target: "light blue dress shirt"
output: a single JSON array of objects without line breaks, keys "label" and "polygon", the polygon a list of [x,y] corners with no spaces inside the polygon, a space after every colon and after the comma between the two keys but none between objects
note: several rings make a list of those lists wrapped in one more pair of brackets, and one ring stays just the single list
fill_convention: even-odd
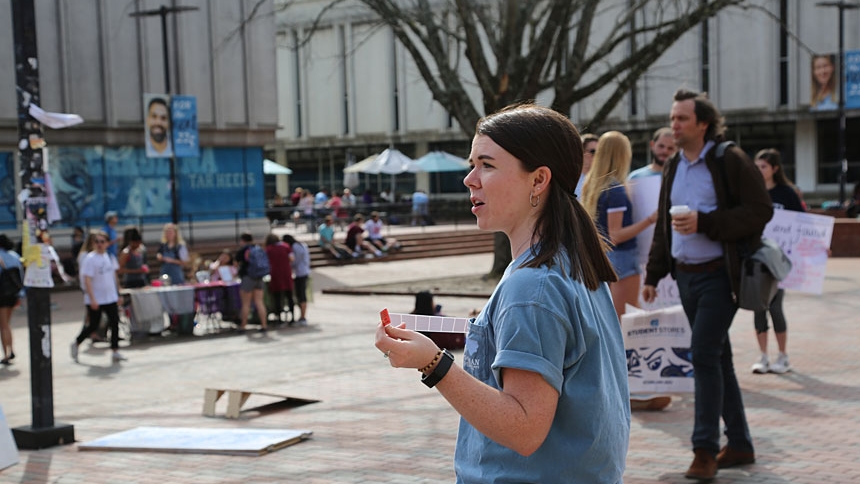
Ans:
[{"label": "light blue dress shirt", "polygon": [[[680,160],[672,186],[671,197],[671,205],[687,205],[691,210],[703,213],[709,213],[717,209],[717,199],[713,179],[705,162],[705,157],[709,150],[716,144],[712,141],[708,141],[704,146],[697,160],[689,160],[683,150],[680,151]],[[723,249],[721,242],[712,240],[703,233],[698,232],[686,235],[675,232],[672,236],[672,246],[671,251],[673,258],[682,263],[689,264],[697,264],[707,262],[722,257]]]}]

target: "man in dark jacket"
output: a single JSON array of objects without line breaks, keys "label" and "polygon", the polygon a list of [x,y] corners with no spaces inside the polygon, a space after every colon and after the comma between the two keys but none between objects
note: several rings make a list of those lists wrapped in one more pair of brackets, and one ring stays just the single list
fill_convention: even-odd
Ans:
[{"label": "man in dark jacket", "polygon": [[[655,230],[646,271],[643,299],[648,303],[656,297],[656,286],[660,279],[671,273],[677,282],[683,307],[692,329],[691,347],[695,377],[695,419],[692,441],[695,458],[685,475],[689,478],[708,479],[715,477],[718,468],[753,463],[755,458],[740,390],[734,370],[728,332],[737,309],[736,297],[739,285],[740,263],[739,248],[754,249],[774,211],[762,177],[748,156],[737,147],[727,147],[722,161],[715,155],[723,138],[724,130],[722,116],[706,95],[680,89],[675,95],[671,111],[671,127],[679,152],[665,166]],[[728,444],[720,449],[720,416],[726,423]]]}]

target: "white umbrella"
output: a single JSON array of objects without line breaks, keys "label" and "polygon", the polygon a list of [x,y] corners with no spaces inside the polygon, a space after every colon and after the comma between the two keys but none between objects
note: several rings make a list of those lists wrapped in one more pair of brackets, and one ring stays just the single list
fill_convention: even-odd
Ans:
[{"label": "white umbrella", "polygon": [[391,191],[393,194],[396,184],[395,179],[395,175],[406,172],[410,172],[414,173],[422,170],[415,165],[414,160],[394,148],[388,148],[378,155],[372,156],[344,169],[345,173],[391,174]]},{"label": "white umbrella", "polygon": [[375,161],[379,154],[373,154],[362,160],[356,163],[352,164],[348,166],[344,169],[344,173],[378,173],[374,171],[368,171]]},{"label": "white umbrella", "polygon": [[263,170],[264,174],[269,175],[287,175],[292,174],[292,170],[269,159],[263,159]]},{"label": "white umbrella", "polygon": [[413,172],[420,171],[415,165],[413,160],[401,152],[393,148],[388,148],[378,155],[369,157],[364,160],[344,169],[345,173],[389,174],[394,175],[406,172]]},{"label": "white umbrella", "polygon": [[421,171],[428,172],[438,172],[461,171],[468,170],[470,167],[469,163],[464,159],[443,151],[433,151],[415,160],[415,165],[421,168]]},{"label": "white umbrella", "polygon": [[[351,189],[355,189],[359,184],[359,180],[358,173],[348,172],[344,169],[343,186]],[[352,153],[348,153],[346,159],[346,169],[356,164],[355,157]]]}]

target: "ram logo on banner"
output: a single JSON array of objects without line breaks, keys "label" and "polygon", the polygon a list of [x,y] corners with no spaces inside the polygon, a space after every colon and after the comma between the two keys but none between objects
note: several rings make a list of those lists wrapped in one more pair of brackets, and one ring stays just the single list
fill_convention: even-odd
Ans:
[{"label": "ram logo on banner", "polygon": [[681,306],[677,305],[666,308],[649,311],[638,310],[628,306],[628,312],[622,316],[621,323],[627,361],[629,389],[631,393],[670,393],[693,392],[694,388],[692,357],[690,348],[691,340],[691,329]]},{"label": "ram logo on banner", "polygon": [[199,137],[197,120],[196,97],[184,95],[173,95],[171,101],[171,110],[173,129],[173,141],[174,153],[176,157],[199,157]]}]

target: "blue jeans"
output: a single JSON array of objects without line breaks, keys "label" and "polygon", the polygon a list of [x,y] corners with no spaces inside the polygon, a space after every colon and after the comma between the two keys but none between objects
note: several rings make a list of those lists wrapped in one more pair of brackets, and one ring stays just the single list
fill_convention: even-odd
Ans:
[{"label": "blue jeans", "polygon": [[728,332],[737,309],[732,297],[731,286],[725,267],[721,267],[712,272],[691,273],[680,271],[675,272],[682,304],[692,329],[691,346],[695,378],[695,422],[691,441],[694,449],[704,449],[715,454],[720,450],[720,416],[725,423],[728,445],[738,451],[753,452],[753,447],[745,415],[741,393],[733,366],[732,353]]}]

